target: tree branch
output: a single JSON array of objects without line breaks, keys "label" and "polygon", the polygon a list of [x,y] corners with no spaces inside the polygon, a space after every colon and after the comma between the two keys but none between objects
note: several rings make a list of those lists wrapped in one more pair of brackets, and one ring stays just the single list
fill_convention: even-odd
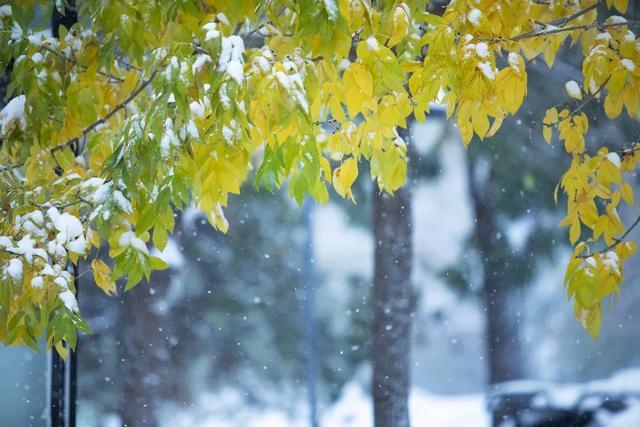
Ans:
[{"label": "tree branch", "polygon": [[548,36],[564,32],[580,30],[587,30],[596,28],[600,30],[608,28],[633,25],[637,25],[640,23],[633,21],[625,21],[627,22],[622,22],[606,24],[595,23],[591,24],[579,25],[567,27],[557,28],[545,31],[533,30],[511,38],[497,38],[489,39],[483,38],[482,40],[488,43],[494,43],[492,44],[507,42],[513,42],[531,38]]},{"label": "tree branch", "polygon": [[132,101],[147,87],[149,86],[155,77],[160,67],[158,67],[151,74],[148,79],[144,80],[140,86],[136,89],[124,100],[103,117],[97,120],[82,131],[82,136],[73,138],[50,149],[51,154],[53,154],[57,151],[61,150],[75,143],[79,142],[80,138],[85,136],[100,125],[105,123],[112,117],[127,106]]}]

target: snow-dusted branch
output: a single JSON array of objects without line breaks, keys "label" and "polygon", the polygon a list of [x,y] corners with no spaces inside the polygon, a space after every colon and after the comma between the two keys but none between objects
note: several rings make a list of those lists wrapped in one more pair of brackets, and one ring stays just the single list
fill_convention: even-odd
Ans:
[{"label": "snow-dusted branch", "polygon": [[52,154],[67,147],[79,142],[80,138],[86,136],[87,134],[106,122],[112,117],[127,106],[130,103],[143,91],[150,85],[161,67],[157,67],[146,80],[144,80],[140,86],[131,92],[131,94],[123,101],[115,106],[111,111],[101,118],[97,120],[83,130],[81,137],[76,137],[58,145],[57,145],[50,150]]}]

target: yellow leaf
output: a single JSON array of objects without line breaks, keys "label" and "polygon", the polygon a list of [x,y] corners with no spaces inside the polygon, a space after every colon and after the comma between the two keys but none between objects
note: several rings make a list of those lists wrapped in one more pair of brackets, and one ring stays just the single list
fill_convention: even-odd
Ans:
[{"label": "yellow leaf", "polygon": [[371,73],[366,68],[366,67],[360,64],[352,64],[348,69],[352,70],[354,79],[357,85],[364,94],[366,96],[370,97],[373,93],[373,79]]},{"label": "yellow leaf", "polygon": [[550,144],[552,137],[552,128],[558,121],[558,112],[556,108],[551,108],[546,111],[545,116],[543,120],[543,135],[546,142]]},{"label": "yellow leaf", "polygon": [[628,5],[628,0],[613,0],[613,4],[616,9],[623,14],[626,13]]},{"label": "yellow leaf", "polygon": [[90,228],[87,230],[87,234],[89,238],[90,243],[95,247],[98,248],[100,247],[100,238],[99,234],[95,231]]},{"label": "yellow leaf", "polygon": [[403,3],[396,7],[393,13],[392,20],[392,25],[391,36],[386,45],[390,48],[401,42],[403,38],[407,35],[408,31],[409,23],[409,15],[408,6],[404,3]]},{"label": "yellow leaf", "polygon": [[101,289],[108,295],[115,295],[117,292],[115,283],[112,279],[111,270],[102,260],[96,259],[92,261],[91,266],[93,273],[94,279],[97,286]]},{"label": "yellow leaf", "polygon": [[578,307],[577,302],[576,304],[575,313],[576,317],[582,324],[583,328],[587,330],[594,340],[598,340],[599,338],[601,326],[601,302],[599,301],[588,307]]},{"label": "yellow leaf", "polygon": [[55,348],[58,353],[63,360],[66,360],[68,354],[68,350],[64,345],[62,341],[59,341],[55,343]]},{"label": "yellow leaf", "polygon": [[341,166],[335,169],[333,173],[333,183],[334,187],[340,196],[354,201],[353,196],[351,191],[351,187],[358,175],[358,167],[357,162],[354,157],[350,157],[343,162]]},{"label": "yellow leaf", "polygon": [[570,241],[572,245],[576,243],[580,236],[581,232],[581,226],[580,221],[576,216],[572,222],[571,224],[570,231]]},{"label": "yellow leaf", "polygon": [[331,183],[332,178],[331,167],[328,160],[323,156],[320,156],[320,163],[323,173],[324,179],[329,183]]},{"label": "yellow leaf", "polygon": [[207,211],[206,216],[208,221],[213,227],[222,232],[225,233],[228,231],[229,224],[223,213],[222,207],[219,203],[214,208]]},{"label": "yellow leaf", "polygon": [[490,129],[489,130],[485,135],[488,139],[489,138],[495,135],[495,134],[499,129],[504,119],[504,115],[500,115],[494,119]]},{"label": "yellow leaf", "polygon": [[628,258],[634,254],[637,250],[637,244],[632,241],[626,241],[628,242],[623,242],[617,246],[616,245],[615,251],[618,255],[620,259],[624,260]]},{"label": "yellow leaf", "polygon": [[630,184],[624,182],[621,188],[621,192],[622,198],[626,201],[628,205],[633,206],[634,204],[634,196],[633,189]]},{"label": "yellow leaf", "polygon": [[476,133],[480,139],[483,139],[489,129],[489,121],[486,114],[480,109],[475,109],[472,114],[472,118],[473,128]]}]

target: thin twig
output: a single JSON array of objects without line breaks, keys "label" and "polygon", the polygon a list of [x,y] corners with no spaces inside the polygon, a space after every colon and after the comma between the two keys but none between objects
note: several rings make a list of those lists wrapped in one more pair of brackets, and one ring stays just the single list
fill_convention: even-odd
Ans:
[{"label": "thin twig", "polygon": [[574,115],[581,111],[586,105],[594,99],[596,99],[599,94],[603,91],[610,78],[608,77],[604,82],[595,92],[590,95],[581,103],[573,110],[570,112],[570,116]]},{"label": "thin twig", "polygon": [[[88,68],[83,65],[79,64],[74,58],[69,58],[53,49],[43,44],[40,49],[45,50],[53,55],[58,57],[65,61],[73,64],[86,70]],[[124,79],[115,75],[98,70],[97,74],[101,75],[109,79],[113,82],[120,83],[124,82]]]},{"label": "thin twig", "polygon": [[54,207],[58,209],[62,209],[73,206],[77,204],[84,203],[92,207],[92,203],[85,199],[77,195],[77,199],[73,201],[62,204],[58,204],[52,203],[41,204],[33,203],[33,206],[37,207],[41,209],[45,209],[50,207]]},{"label": "thin twig", "polygon": [[144,72],[143,71],[142,69],[136,66],[129,63],[123,59],[119,57],[114,57],[115,61],[117,62],[123,67],[128,70],[134,70],[140,73]]},{"label": "thin twig", "polygon": [[636,25],[640,23],[633,21],[628,21],[624,22],[621,22],[606,24],[595,23],[591,24],[579,25],[559,28],[555,28],[551,30],[543,31],[534,30],[511,38],[482,38],[482,40],[488,43],[494,43],[513,42],[531,38],[548,36],[564,32],[580,30],[598,29],[602,30],[603,29],[623,26]]},{"label": "thin twig", "polygon": [[619,239],[615,239],[614,243],[611,244],[605,248],[591,254],[582,254],[577,256],[577,258],[585,259],[591,256],[598,254],[602,254],[611,250],[615,248],[622,243],[623,243],[625,238],[629,235],[632,230],[640,224],[640,214],[633,223],[623,234]]},{"label": "thin twig", "polygon": [[592,5],[586,8],[580,10],[571,15],[561,18],[559,18],[545,25],[557,26],[561,27],[565,25],[569,22],[576,19],[581,16],[597,8],[600,2],[600,0]]},{"label": "thin twig", "polygon": [[[587,97],[575,108],[568,114],[567,118],[571,117],[578,113],[589,103],[593,100],[597,98],[597,97],[604,89],[610,78],[607,78],[603,84],[594,92]],[[543,123],[544,126],[551,127],[558,125],[563,120],[559,119],[555,122],[551,123]],[[557,108],[561,105],[566,105],[566,103],[560,104],[553,107],[553,108]]]}]

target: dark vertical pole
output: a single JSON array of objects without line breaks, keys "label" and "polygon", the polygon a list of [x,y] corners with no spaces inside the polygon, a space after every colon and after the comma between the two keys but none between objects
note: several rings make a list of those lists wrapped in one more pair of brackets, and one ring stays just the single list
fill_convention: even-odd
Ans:
[{"label": "dark vertical pole", "polygon": [[[411,285],[412,259],[411,200],[410,182],[406,186],[398,190],[394,196],[381,192],[374,186],[373,217],[373,230],[375,246],[374,256],[372,352],[371,357],[373,368],[372,391],[374,406],[374,427],[410,427],[408,401],[409,390],[411,309],[412,290]],[[410,133],[408,129],[398,128],[399,135],[410,144]]]},{"label": "dark vertical pole", "polygon": [[52,13],[51,26],[52,33],[53,37],[58,38],[59,36],[59,28],[61,25],[68,29],[74,24],[78,22],[75,0],[65,0],[65,5],[64,14],[59,12],[55,5],[55,0]]},{"label": "dark vertical pole", "polygon": [[302,213],[303,219],[304,236],[302,273],[304,294],[303,297],[303,318],[305,326],[305,365],[306,371],[308,396],[310,415],[310,427],[318,427],[316,387],[317,374],[316,343],[315,293],[316,281],[313,257],[313,231],[312,224],[313,200],[308,197],[304,200]]},{"label": "dark vertical pole", "polygon": [[[78,343],[76,343],[76,349],[74,353],[67,344],[68,356],[68,363],[66,363],[55,350],[51,350],[50,375],[50,412],[49,427],[76,427],[77,370],[77,357]],[[59,12],[54,4],[51,20],[51,30],[54,37],[59,37],[59,26],[69,28],[77,22],[76,0],[66,0],[64,13]],[[79,288],[77,266],[73,266],[74,282],[77,300]]]},{"label": "dark vertical pole", "polygon": [[49,427],[65,427],[65,407],[64,403],[65,387],[65,365],[64,361],[54,348],[50,353],[50,390]]},{"label": "dark vertical pole", "polygon": [[[78,355],[80,344],[80,336],[77,337],[75,351],[69,348],[67,376],[68,378],[67,386],[68,394],[67,399],[68,407],[67,422],[66,427],[76,427],[76,419],[77,387]],[[79,284],[78,265],[73,265],[74,284],[76,293],[76,298],[79,302],[80,297],[79,292],[80,288]]]},{"label": "dark vertical pole", "polygon": [[[76,427],[77,374],[78,359],[77,354],[79,346],[79,338],[76,342],[76,348],[74,352],[69,345],[65,344],[68,354],[66,363],[55,349],[50,352],[50,408],[49,427]],[[76,291],[76,298],[79,298],[78,266],[73,265],[74,284]]]}]

